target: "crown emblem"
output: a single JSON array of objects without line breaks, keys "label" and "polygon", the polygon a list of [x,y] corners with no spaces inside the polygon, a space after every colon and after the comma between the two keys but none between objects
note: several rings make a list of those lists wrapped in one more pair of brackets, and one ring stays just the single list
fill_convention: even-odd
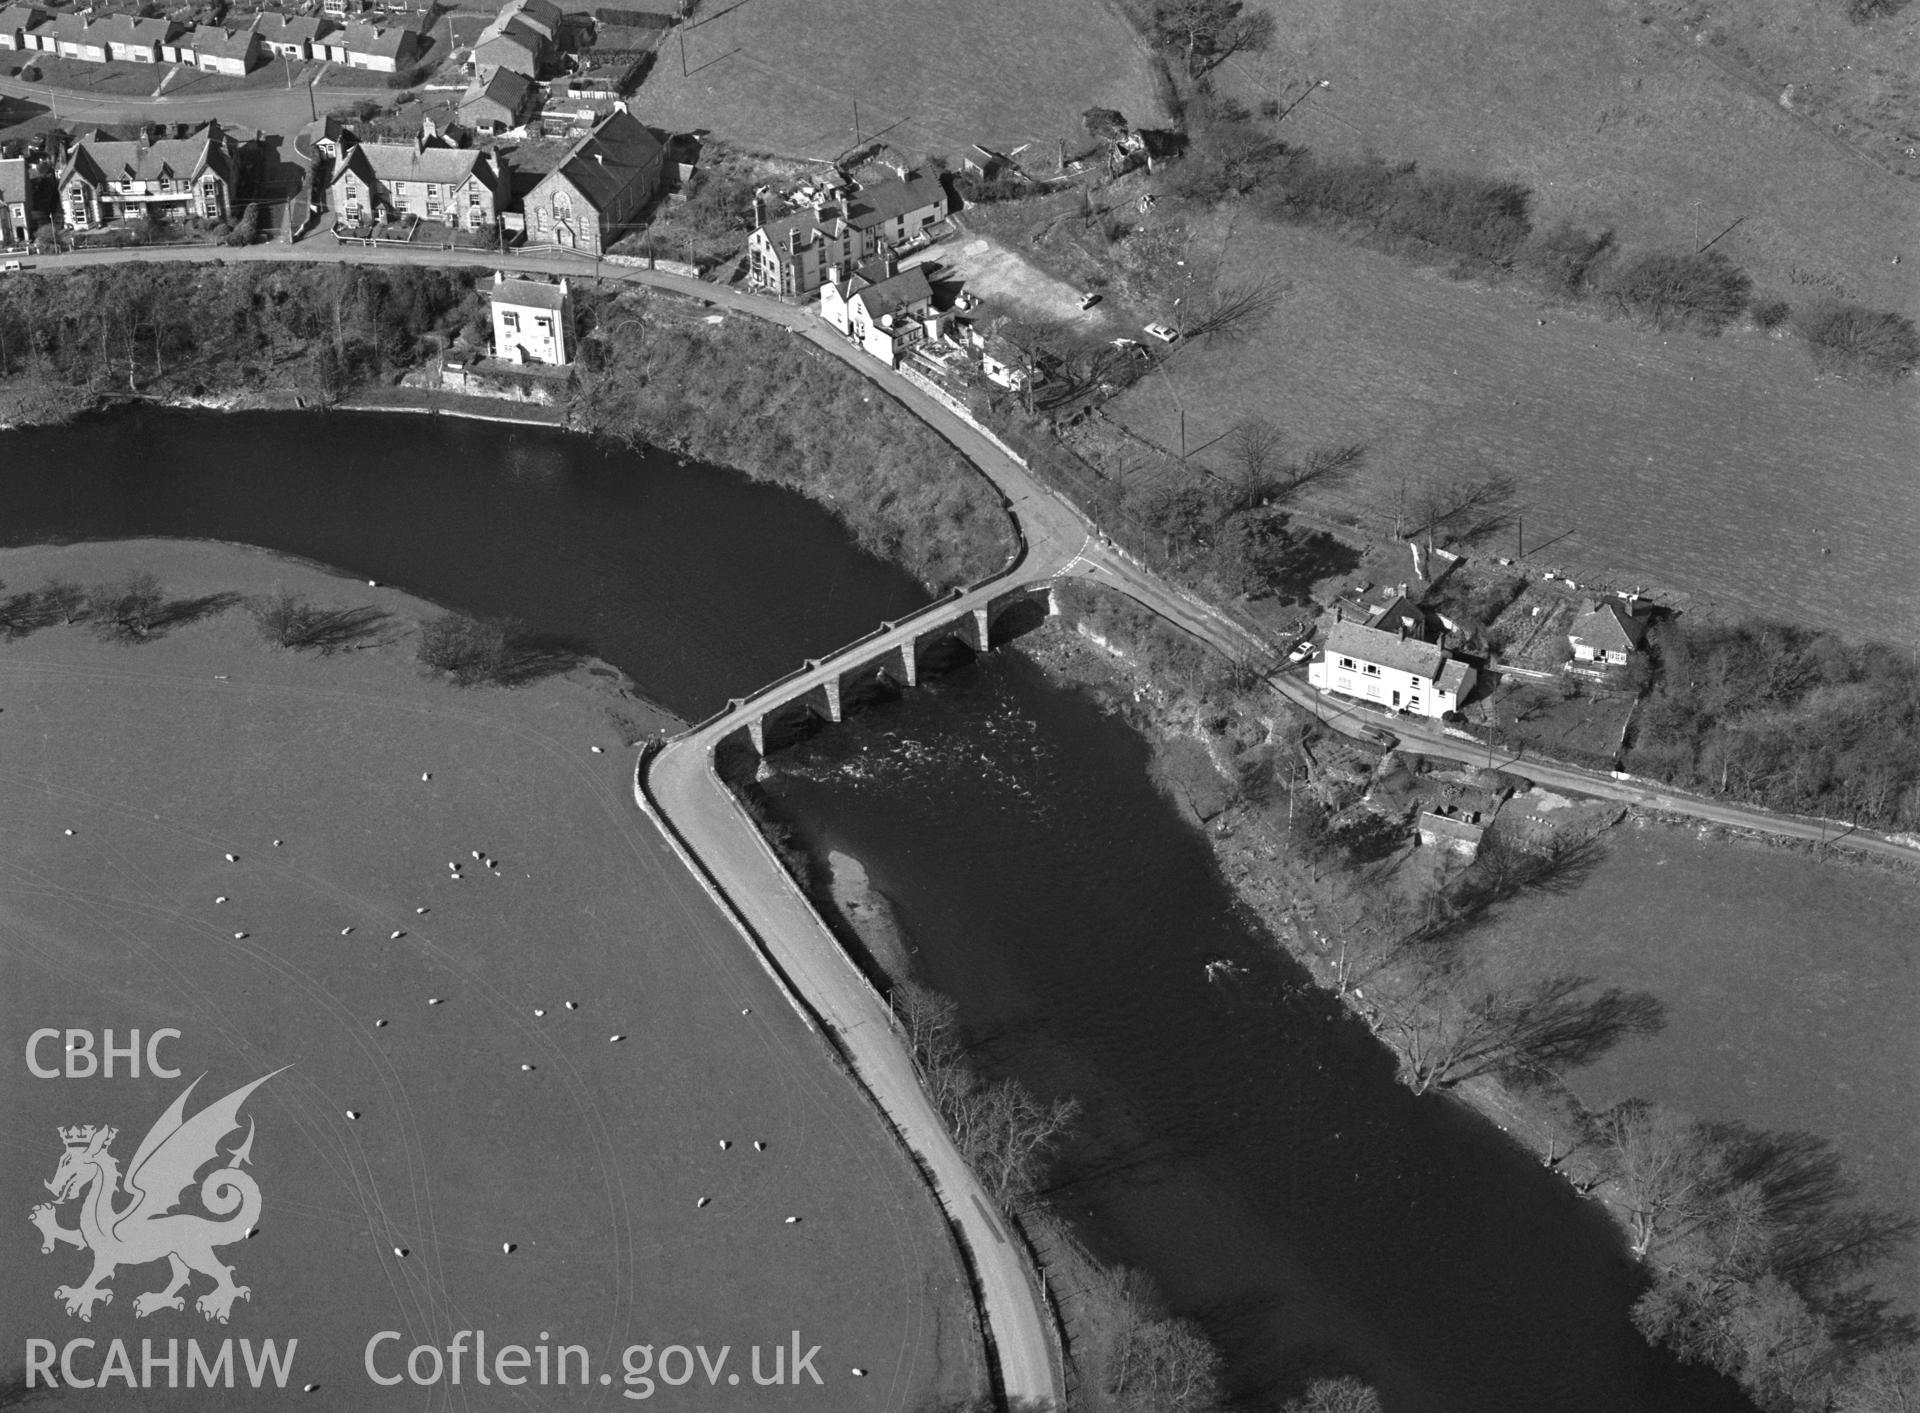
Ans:
[{"label": "crown emblem", "polygon": [[85,1148],[91,1143],[96,1131],[94,1125],[87,1125],[59,1129],[60,1136],[65,1146],[71,1149]]}]

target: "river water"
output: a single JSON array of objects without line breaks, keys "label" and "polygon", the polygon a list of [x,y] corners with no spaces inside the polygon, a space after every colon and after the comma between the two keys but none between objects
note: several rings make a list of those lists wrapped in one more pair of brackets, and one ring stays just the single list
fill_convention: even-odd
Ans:
[{"label": "river water", "polygon": [[[1227,1351],[1231,1386],[1257,1408],[1311,1368],[1355,1370],[1380,1386],[1392,1413],[1738,1409],[1730,1390],[1650,1355],[1626,1323],[1634,1272],[1596,1211],[1487,1124],[1395,1086],[1387,1059],[1239,914],[1206,849],[1148,783],[1143,742],[1084,695],[1052,686],[1020,655],[1002,652],[775,755],[768,792],[813,848],[854,853],[897,906],[927,978],[954,997],[987,1066],[1086,1105],[1053,1199],[1097,1254],[1148,1271],[1178,1311],[1198,1318]],[[603,449],[556,432],[406,416],[141,412],[0,435],[0,543],[171,535],[245,542],[313,559],[471,611],[515,614],[537,629],[574,636],[689,719],[924,600],[907,576],[857,551],[829,516],[795,496],[667,457]],[[1224,958],[1241,971],[1210,985],[1203,965]]]}]

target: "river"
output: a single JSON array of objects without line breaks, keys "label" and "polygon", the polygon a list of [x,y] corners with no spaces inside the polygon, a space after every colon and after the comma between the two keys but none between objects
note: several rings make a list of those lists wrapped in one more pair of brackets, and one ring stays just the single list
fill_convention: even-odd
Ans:
[{"label": "river", "polygon": [[[1394,1083],[1387,1058],[1239,914],[1206,849],[1148,783],[1144,743],[1083,694],[1055,687],[1017,653],[962,668],[775,757],[769,791],[812,849],[853,853],[896,904],[928,978],[955,997],[986,1064],[1087,1106],[1054,1200],[1097,1254],[1147,1270],[1179,1312],[1198,1317],[1228,1353],[1231,1386],[1258,1407],[1308,1367],[1351,1368],[1380,1385],[1392,1413],[1737,1409],[1730,1391],[1647,1352],[1625,1319],[1635,1276],[1607,1222],[1496,1130],[1437,1098],[1416,1099]],[[634,455],[543,430],[404,416],[137,412],[0,435],[6,492],[0,542],[182,535],[249,543],[313,559],[471,611],[515,614],[537,629],[569,635],[628,672],[648,695],[690,719],[925,599],[911,579],[857,550],[828,515],[791,494],[660,455]],[[1221,958],[1242,969],[1226,984],[1208,984],[1203,966]]]}]

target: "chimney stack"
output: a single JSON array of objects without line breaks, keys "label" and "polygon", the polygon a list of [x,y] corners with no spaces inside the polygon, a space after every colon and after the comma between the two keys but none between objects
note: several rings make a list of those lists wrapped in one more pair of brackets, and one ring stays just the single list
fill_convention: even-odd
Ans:
[{"label": "chimney stack", "polygon": [[753,197],[752,210],[753,228],[758,229],[764,226],[767,220],[766,204],[764,198],[757,194]]}]

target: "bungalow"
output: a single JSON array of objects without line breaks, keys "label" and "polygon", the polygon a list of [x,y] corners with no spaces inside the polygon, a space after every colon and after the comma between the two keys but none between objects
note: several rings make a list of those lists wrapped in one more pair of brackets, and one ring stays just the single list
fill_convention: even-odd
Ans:
[{"label": "bungalow", "polygon": [[1574,661],[1625,665],[1642,646],[1648,622],[1637,599],[1602,599],[1594,602],[1590,610],[1575,620],[1569,632],[1569,641]]},{"label": "bungalow", "polygon": [[1336,609],[1336,620],[1309,666],[1308,683],[1322,692],[1347,694],[1420,717],[1437,718],[1457,710],[1471,692],[1477,674],[1464,662],[1450,659],[1443,648],[1411,634],[1404,622],[1395,620],[1392,627],[1377,627],[1345,619]]},{"label": "bungalow", "polygon": [[338,115],[330,113],[316,119],[303,130],[315,153],[328,161],[337,161],[343,149],[352,145],[355,139],[352,131]]},{"label": "bungalow", "polygon": [[263,58],[260,35],[253,30],[229,31],[219,26],[199,25],[190,31],[162,43],[161,52],[163,60],[184,64],[209,72],[242,76],[261,65]]},{"label": "bungalow", "polygon": [[496,131],[519,127],[532,112],[537,91],[533,82],[525,76],[502,67],[484,82],[476,78],[461,99],[458,108],[459,120],[479,130]]},{"label": "bungalow", "polygon": [[528,277],[510,277],[498,272],[489,294],[493,326],[494,356],[519,363],[568,364],[572,312],[568,285],[564,278],[555,283]]},{"label": "bungalow", "polygon": [[15,5],[0,10],[0,48],[18,50],[34,47],[28,43],[27,33],[47,20],[46,14],[36,7],[28,5]]},{"label": "bungalow", "polygon": [[107,61],[106,37],[81,17],[72,14],[57,16],[47,25],[35,32],[43,36],[40,47],[44,51],[85,61],[103,63]]},{"label": "bungalow", "polygon": [[325,16],[300,16],[273,13],[260,15],[255,26],[264,46],[273,56],[308,62],[319,56],[318,40],[335,28],[334,22]]},{"label": "bungalow", "polygon": [[484,78],[503,68],[531,79],[537,77],[549,51],[549,41],[515,15],[489,25],[476,42],[469,61],[476,76]]},{"label": "bungalow", "polygon": [[633,222],[651,202],[664,182],[666,151],[660,140],[621,105],[594,125],[526,195],[523,203],[529,244],[551,245],[599,255],[621,229]]},{"label": "bungalow", "polygon": [[[991,382],[1006,390],[1018,392],[1026,388],[1029,378],[1029,369],[1026,355],[999,333],[986,333],[970,326],[967,340],[978,357],[981,374]],[[1044,369],[1036,365],[1031,370],[1032,381],[1037,384],[1046,381],[1047,375]]]},{"label": "bungalow", "polygon": [[947,196],[937,179],[904,170],[896,180],[868,184],[851,196],[806,207],[776,221],[760,221],[749,242],[749,280],[757,287],[788,296],[804,296],[821,287],[833,265],[850,267],[926,231],[947,213]]},{"label": "bungalow", "polygon": [[344,147],[330,186],[329,205],[346,220],[356,223],[381,215],[408,215],[470,231],[489,229],[507,205],[510,178],[505,163],[482,151],[429,144],[424,138],[409,144],[370,143]]},{"label": "bungalow", "polygon": [[344,61],[349,67],[384,73],[395,73],[411,64],[420,46],[420,34],[405,27],[382,29],[363,23],[348,25],[344,38]]},{"label": "bungalow", "polygon": [[141,18],[126,14],[115,14],[100,19],[90,28],[105,39],[109,56],[112,60],[152,64],[160,62],[162,44],[171,39],[178,27],[174,22],[160,18]]},{"label": "bungalow", "polygon": [[821,316],[842,333],[859,343],[866,351],[895,368],[909,349],[941,335],[948,317],[933,310],[933,292],[923,266],[915,265],[901,272],[891,255],[873,258],[851,273],[835,266],[821,289]]},{"label": "bungalow", "polygon": [[1486,828],[1480,821],[1478,811],[1458,811],[1449,806],[1438,810],[1422,811],[1417,822],[1418,840],[1423,847],[1438,848],[1460,855],[1470,862],[1477,856]]},{"label": "bungalow", "polygon": [[26,244],[32,237],[34,218],[31,175],[25,158],[0,159],[0,246],[14,246]]},{"label": "bungalow", "polygon": [[57,181],[61,213],[70,227],[82,231],[122,218],[142,215],[160,222],[194,215],[218,222],[230,219],[234,209],[237,185],[237,163],[233,142],[214,121],[187,138],[125,141],[81,139],[70,152]]}]

